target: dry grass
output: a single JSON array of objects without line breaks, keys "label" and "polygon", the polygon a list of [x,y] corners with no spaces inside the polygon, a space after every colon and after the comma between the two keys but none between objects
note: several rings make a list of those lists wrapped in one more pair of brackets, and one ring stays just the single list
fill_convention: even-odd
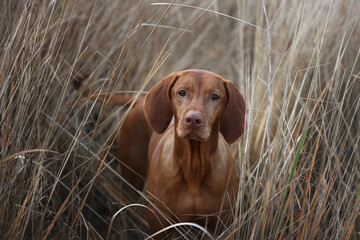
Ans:
[{"label": "dry grass", "polygon": [[116,138],[125,110],[88,100],[72,89],[70,82],[77,73],[90,72],[89,86],[103,92],[140,94],[169,73],[189,68],[208,69],[234,81],[244,95],[248,105],[246,134],[232,147],[238,167],[240,187],[233,227],[220,238],[251,239],[360,239],[360,153],[359,149],[360,97],[360,27],[359,22],[360,2],[356,0],[246,1],[176,1],[174,6],[147,1],[84,1],[37,1],[5,0],[0,2],[0,157],[0,239],[106,239],[144,239],[148,233],[142,205],[128,205],[136,199],[141,203],[145,202],[141,193],[130,190],[119,174],[120,165],[116,157]]}]

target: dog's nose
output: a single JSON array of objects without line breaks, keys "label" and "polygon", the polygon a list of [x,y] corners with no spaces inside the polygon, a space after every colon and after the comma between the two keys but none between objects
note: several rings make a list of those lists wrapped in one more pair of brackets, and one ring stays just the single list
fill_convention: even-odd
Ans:
[{"label": "dog's nose", "polygon": [[203,125],[204,119],[203,115],[200,112],[190,111],[185,115],[185,124],[190,128],[194,129],[198,128]]}]

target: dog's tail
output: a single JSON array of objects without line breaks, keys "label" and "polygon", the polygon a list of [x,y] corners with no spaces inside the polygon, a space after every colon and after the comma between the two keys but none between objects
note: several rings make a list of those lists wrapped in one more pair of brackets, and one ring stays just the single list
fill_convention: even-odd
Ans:
[{"label": "dog's tail", "polygon": [[[107,102],[113,105],[118,105],[122,106],[131,104],[134,100],[135,98],[131,96],[114,95],[108,94],[99,93],[91,89],[87,88],[85,88],[83,92],[84,95],[89,96],[89,98],[98,101],[103,102]],[[76,75],[73,80],[72,83],[75,89],[79,90],[82,86],[83,81],[87,79],[90,75],[87,73],[83,73]]]}]

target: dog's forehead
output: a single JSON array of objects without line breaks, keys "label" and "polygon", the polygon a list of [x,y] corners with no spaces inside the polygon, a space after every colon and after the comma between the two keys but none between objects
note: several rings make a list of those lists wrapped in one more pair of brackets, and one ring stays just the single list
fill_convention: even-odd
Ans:
[{"label": "dog's forehead", "polygon": [[195,88],[199,88],[204,90],[211,89],[225,90],[224,83],[224,79],[220,76],[212,72],[203,70],[189,70],[182,72],[178,80],[175,84],[175,86],[182,86],[184,85],[188,87]]}]

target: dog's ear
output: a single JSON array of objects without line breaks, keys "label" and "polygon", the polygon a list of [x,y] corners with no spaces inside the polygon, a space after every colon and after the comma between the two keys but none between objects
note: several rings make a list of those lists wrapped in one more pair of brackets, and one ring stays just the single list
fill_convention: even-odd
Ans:
[{"label": "dog's ear", "polygon": [[227,103],[221,117],[220,124],[220,131],[228,143],[232,143],[236,141],[244,132],[245,124],[245,116],[246,104],[244,99],[234,84],[230,81],[224,79],[224,84],[227,94]]},{"label": "dog's ear", "polygon": [[146,94],[144,104],[144,112],[147,119],[150,125],[154,131],[160,134],[164,132],[167,128],[171,121],[173,114],[171,103],[171,98],[170,94],[172,88],[179,76],[179,73],[172,73],[150,89],[150,91]]}]

